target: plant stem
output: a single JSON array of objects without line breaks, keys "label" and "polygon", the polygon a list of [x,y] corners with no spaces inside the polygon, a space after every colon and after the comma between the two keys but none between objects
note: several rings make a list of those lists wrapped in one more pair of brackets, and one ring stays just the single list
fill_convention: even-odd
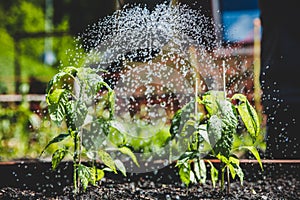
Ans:
[{"label": "plant stem", "polygon": [[79,191],[79,187],[78,172],[77,167],[78,169],[78,159],[79,161],[78,146],[79,146],[78,143],[78,132],[76,131],[74,135],[74,146],[73,163],[73,176],[74,190],[75,196]]},{"label": "plant stem", "polygon": [[223,163],[221,163],[221,170],[222,168],[221,173],[221,191],[224,191],[225,179],[225,168]]},{"label": "plant stem", "polygon": [[227,194],[230,194],[230,178],[229,167],[226,167],[227,175]]}]

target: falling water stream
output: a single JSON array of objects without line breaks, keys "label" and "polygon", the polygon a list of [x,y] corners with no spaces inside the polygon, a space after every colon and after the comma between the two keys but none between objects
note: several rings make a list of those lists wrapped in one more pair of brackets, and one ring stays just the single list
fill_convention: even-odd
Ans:
[{"label": "falling water stream", "polygon": [[[177,159],[186,148],[189,134],[176,136],[177,146],[174,151],[174,142],[169,140],[171,136],[169,132],[170,122],[176,111],[195,99],[195,95],[200,95],[208,90],[221,90],[225,89],[223,73],[226,67],[225,61],[226,57],[225,52],[222,52],[222,44],[218,38],[220,28],[216,26],[211,18],[205,16],[198,10],[194,10],[185,5],[178,5],[172,6],[164,4],[159,4],[152,11],[143,6],[128,6],[89,26],[77,39],[78,47],[87,51],[87,55],[82,58],[84,67],[98,69],[99,73],[115,92],[115,123],[123,130],[121,134],[112,136],[114,141],[122,138],[127,142],[119,145],[125,145],[133,148],[136,155],[145,162],[146,167],[138,168],[133,166],[132,171],[141,172],[157,170],[152,163],[160,159],[163,164],[157,166],[160,168]],[[195,103],[185,116],[188,117],[198,111]],[[109,149],[110,142],[105,141],[101,144]],[[91,134],[85,134],[82,138],[91,136]],[[224,62],[219,62],[222,57]]]}]

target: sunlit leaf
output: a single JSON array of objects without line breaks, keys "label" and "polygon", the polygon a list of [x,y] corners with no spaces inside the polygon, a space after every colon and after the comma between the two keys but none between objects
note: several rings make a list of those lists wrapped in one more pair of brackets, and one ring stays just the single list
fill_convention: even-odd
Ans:
[{"label": "sunlit leaf", "polygon": [[108,95],[109,95],[108,101],[109,105],[110,117],[110,119],[114,119],[113,118],[115,111],[115,94],[113,90],[110,90]]},{"label": "sunlit leaf", "polygon": [[207,161],[210,165],[210,169],[211,179],[213,186],[214,187],[215,187],[217,182],[219,178],[218,171],[214,166],[211,161],[207,160]]},{"label": "sunlit leaf", "polygon": [[238,120],[236,115],[235,110],[233,106],[230,101],[226,100],[220,100],[222,101],[218,101],[218,104],[223,125],[223,129],[230,130],[234,131],[235,133],[238,124]]},{"label": "sunlit leaf", "polygon": [[240,179],[241,186],[242,184],[243,186],[244,174],[241,167],[239,165],[235,165],[235,169],[236,173]]},{"label": "sunlit leaf", "polygon": [[62,71],[75,77],[78,71],[78,68],[71,66],[70,66],[63,68],[63,70]]},{"label": "sunlit leaf", "polygon": [[211,145],[211,143],[209,139],[207,127],[207,124],[201,124],[198,128],[199,135],[209,144]]},{"label": "sunlit leaf", "polygon": [[64,89],[58,89],[54,91],[51,94],[47,95],[48,108],[49,110],[51,120],[60,125],[64,119],[67,112],[66,109],[66,105],[68,101],[68,91]]},{"label": "sunlit leaf", "polygon": [[[220,153],[228,158],[229,158],[230,152],[232,147],[233,137],[233,136],[236,132],[238,124],[238,120],[236,116],[232,105],[229,101],[225,100],[221,100],[217,102],[218,108],[219,106],[219,111],[217,115],[220,120],[221,118],[222,130],[221,139],[217,140],[213,149],[214,149],[215,154],[219,154]],[[214,124],[209,125],[215,127],[214,126],[218,125],[219,127],[220,122]]]},{"label": "sunlit leaf", "polygon": [[77,169],[79,179],[82,185],[84,190],[86,190],[87,186],[88,186],[89,182],[93,183],[93,176],[92,176],[90,168],[82,164],[78,164]]},{"label": "sunlit leaf", "polygon": [[236,94],[230,99],[235,100],[239,100],[238,105],[236,105],[238,111],[241,117],[241,118],[244,123],[246,128],[252,137],[255,138],[257,137],[260,131],[260,123],[258,115],[256,111],[252,106],[245,95],[241,94]]},{"label": "sunlit leaf", "polygon": [[208,121],[207,128],[208,135],[209,139],[209,143],[212,145],[214,145],[221,139],[222,135],[222,119],[221,119],[216,115],[212,115],[209,119]]},{"label": "sunlit leaf", "polygon": [[89,183],[93,184],[91,185],[96,185],[96,182],[100,180],[104,177],[105,174],[103,170],[101,169],[99,169],[93,166],[94,167],[88,167],[88,170],[90,171],[89,173],[91,174],[86,174],[90,176],[88,178],[87,176]]},{"label": "sunlit leaf", "polygon": [[104,170],[96,168],[96,181],[97,181],[101,180],[104,176],[105,175]]},{"label": "sunlit leaf", "polygon": [[54,75],[52,79],[49,82],[46,89],[46,94],[50,94],[54,91],[58,89],[65,89],[71,91],[72,91],[73,87],[74,79],[76,77],[78,69],[74,67],[70,66],[71,67],[66,67],[60,72]]},{"label": "sunlit leaf", "polygon": [[229,163],[229,159],[225,156],[220,153],[216,156],[222,163],[228,164]]},{"label": "sunlit leaf", "polygon": [[190,164],[186,165],[181,165],[177,166],[179,167],[179,175],[182,182],[187,186],[189,186],[190,182],[191,182],[190,177],[191,179],[191,172],[190,174],[191,169],[190,168]]},{"label": "sunlit leaf", "polygon": [[200,183],[205,184],[206,178],[207,178],[206,175],[206,166],[204,160],[195,159],[194,162],[194,170],[193,170],[195,174],[196,177]]},{"label": "sunlit leaf", "polygon": [[52,168],[53,170],[56,169],[60,162],[61,162],[68,152],[68,150],[66,149],[58,149],[53,153],[52,158]]},{"label": "sunlit leaf", "polygon": [[104,150],[100,150],[98,151],[100,159],[105,165],[111,169],[116,173],[117,172],[116,169],[115,163],[111,156],[106,152]]},{"label": "sunlit leaf", "polygon": [[52,139],[45,147],[42,151],[40,155],[42,155],[45,150],[52,144],[57,143],[64,140],[65,139],[71,135],[68,133],[62,133]]},{"label": "sunlit leaf", "polygon": [[190,172],[190,182],[193,183],[197,183],[197,180],[195,174],[191,169]]},{"label": "sunlit leaf", "polygon": [[229,159],[229,163],[232,163],[236,165],[239,165],[240,162],[239,159],[232,156],[230,156]]},{"label": "sunlit leaf", "polygon": [[240,183],[243,184],[244,174],[240,166],[240,162],[239,159],[233,156],[231,156],[228,161],[229,163],[227,165],[229,168],[232,178],[235,179],[235,177],[237,174],[240,180]]},{"label": "sunlit leaf", "polygon": [[126,177],[127,176],[126,173],[126,169],[122,161],[118,159],[117,159],[113,162],[115,162],[115,165],[117,169],[121,171],[122,174]]},{"label": "sunlit leaf", "polygon": [[203,103],[210,116],[215,115],[219,112],[219,107],[217,102],[221,100],[225,100],[225,95],[223,91],[216,91],[213,90],[209,91],[204,94],[203,94],[201,102]]},{"label": "sunlit leaf", "polygon": [[258,162],[262,170],[263,168],[263,167],[259,153],[257,149],[253,146],[241,146],[237,149],[241,150],[242,149],[246,149],[250,151],[254,156]]},{"label": "sunlit leaf", "polygon": [[183,153],[179,158],[177,162],[179,164],[183,164],[188,162],[188,161],[199,157],[200,155],[198,151],[187,151]]},{"label": "sunlit leaf", "polygon": [[138,167],[140,166],[137,159],[135,155],[131,150],[132,149],[128,149],[130,148],[124,146],[124,147],[119,148],[119,151],[124,154],[129,156],[132,160]]},{"label": "sunlit leaf", "polygon": [[182,108],[178,110],[175,114],[172,119],[171,124],[170,130],[171,138],[174,138],[176,134],[181,134],[187,121],[191,119],[190,118],[191,113],[194,113],[195,102],[191,101]]}]

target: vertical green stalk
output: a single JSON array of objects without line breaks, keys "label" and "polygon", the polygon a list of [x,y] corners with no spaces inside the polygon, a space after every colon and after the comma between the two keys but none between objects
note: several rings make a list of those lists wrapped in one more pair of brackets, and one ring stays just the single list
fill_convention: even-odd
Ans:
[{"label": "vertical green stalk", "polygon": [[225,181],[225,168],[224,163],[219,164],[221,165],[221,191],[224,191]]},{"label": "vertical green stalk", "polygon": [[230,192],[230,175],[229,168],[230,167],[226,166],[227,178],[227,194],[231,193]]},{"label": "vertical green stalk", "polygon": [[74,146],[73,163],[73,180],[74,188],[74,192],[76,195],[79,191],[79,187],[78,172],[77,168],[79,163],[79,138],[78,133],[79,132],[75,131],[74,136]]}]

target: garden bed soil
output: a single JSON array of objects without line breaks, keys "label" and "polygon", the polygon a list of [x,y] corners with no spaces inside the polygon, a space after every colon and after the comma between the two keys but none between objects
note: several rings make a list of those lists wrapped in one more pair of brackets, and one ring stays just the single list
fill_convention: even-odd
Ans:
[{"label": "garden bed soil", "polygon": [[79,194],[74,198],[72,184],[72,162],[65,162],[61,163],[56,171],[51,171],[51,163],[38,161],[17,161],[19,162],[0,163],[0,199],[114,199],[129,199],[183,199],[281,199],[299,199],[300,195],[300,181],[299,176],[300,166],[300,162],[264,162],[264,171],[262,171],[257,163],[252,163],[242,162],[241,166],[245,174],[245,179],[242,186],[238,179],[230,181],[230,193],[222,192],[219,187],[213,188],[210,181],[203,185],[192,185],[188,188],[184,187],[179,178],[177,170],[173,165],[169,165],[157,171],[144,173],[128,173],[127,177],[124,177],[120,174],[107,173],[104,179],[101,180],[97,186],[89,186],[86,191]]}]

